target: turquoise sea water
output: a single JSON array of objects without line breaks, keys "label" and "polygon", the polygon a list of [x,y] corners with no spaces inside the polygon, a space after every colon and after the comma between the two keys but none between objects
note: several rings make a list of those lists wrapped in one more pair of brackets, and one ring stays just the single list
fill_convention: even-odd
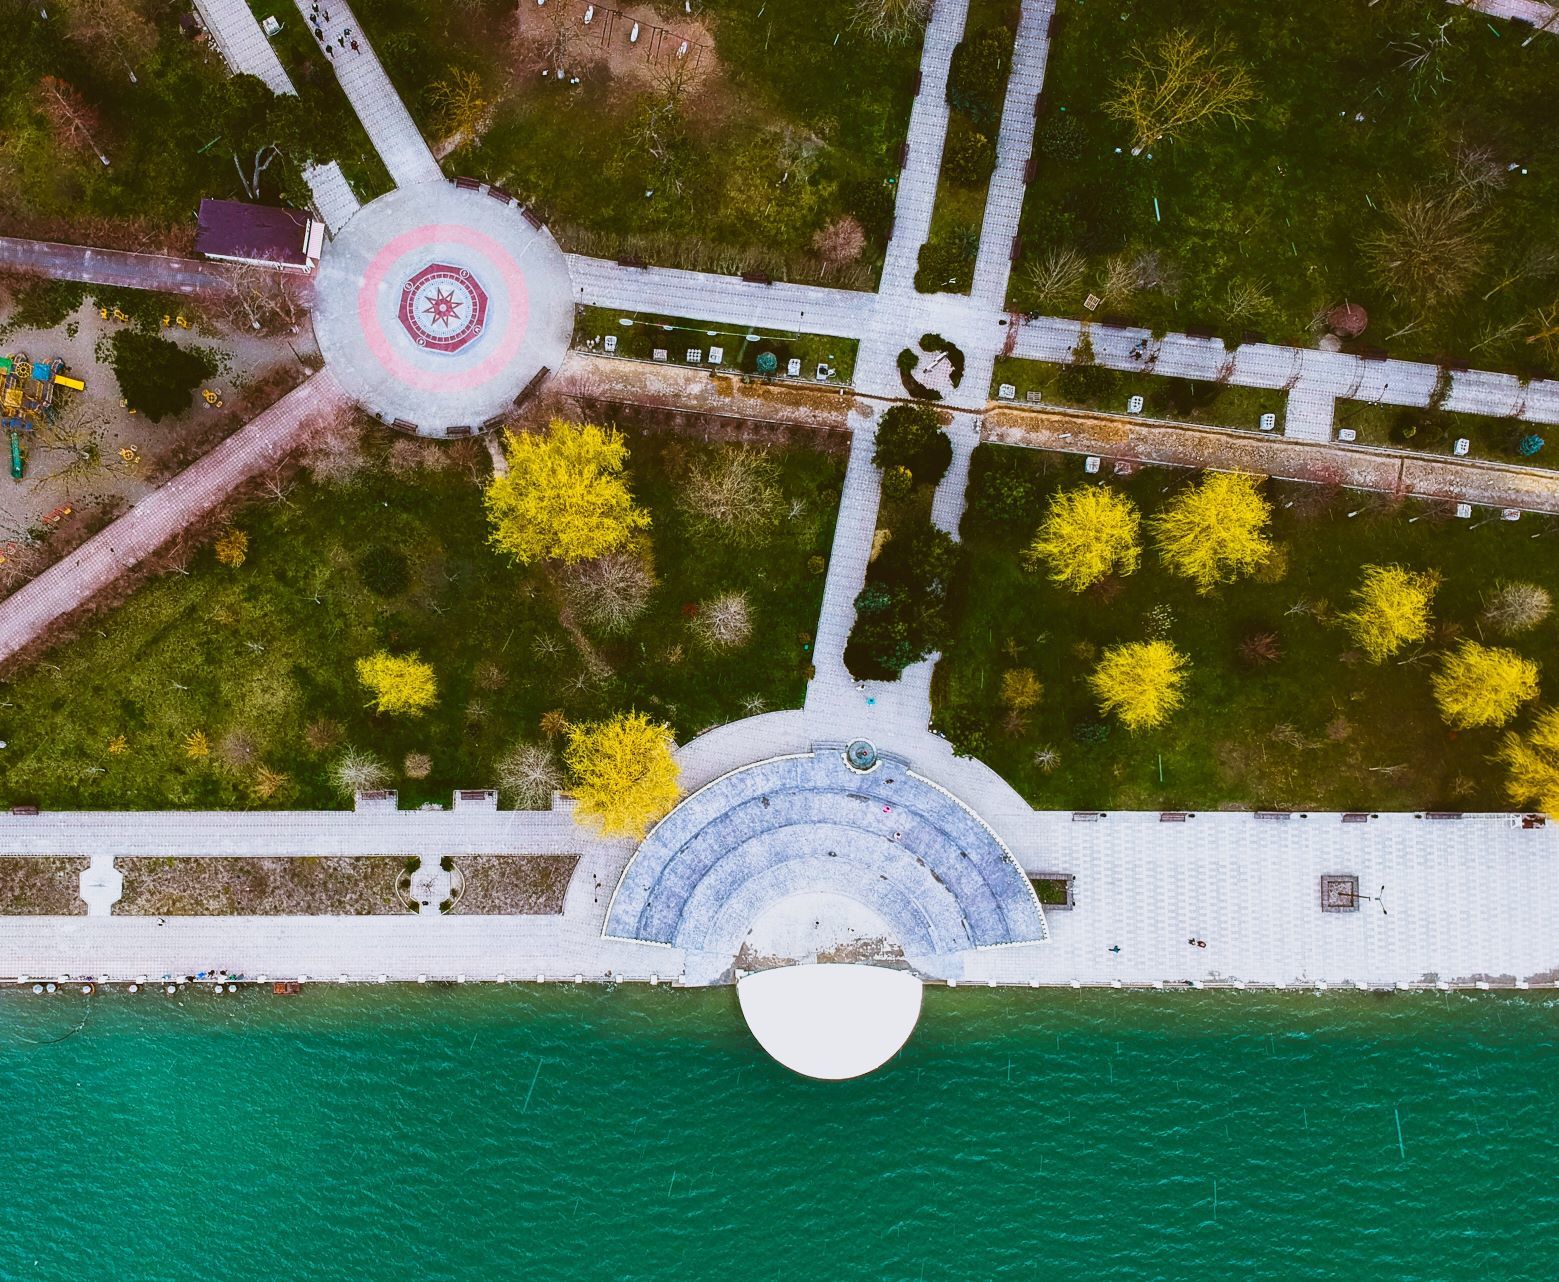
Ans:
[{"label": "turquoise sea water", "polygon": [[0,995],[0,1279],[435,1279],[1528,1278],[1559,1276],[1559,1000],[1552,996],[1156,994],[928,990],[925,1016],[905,1052],[881,1073],[850,1084],[807,1083],[768,1061],[745,1033],[732,991],[311,988],[302,995]]}]

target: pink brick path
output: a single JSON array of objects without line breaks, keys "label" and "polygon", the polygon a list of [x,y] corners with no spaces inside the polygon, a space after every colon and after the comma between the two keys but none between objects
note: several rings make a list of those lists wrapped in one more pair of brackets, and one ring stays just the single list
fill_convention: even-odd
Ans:
[{"label": "pink brick path", "polygon": [[196,520],[213,510],[241,485],[286,457],[303,439],[310,419],[319,412],[337,409],[347,401],[329,370],[315,374],[209,453],[140,502],[73,553],[0,602],[0,665],[62,618],[85,603]]}]

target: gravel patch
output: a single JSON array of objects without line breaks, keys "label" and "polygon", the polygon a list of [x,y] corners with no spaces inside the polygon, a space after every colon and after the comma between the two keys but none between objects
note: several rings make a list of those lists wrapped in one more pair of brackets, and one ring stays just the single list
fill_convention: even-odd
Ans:
[{"label": "gravel patch", "polygon": [[87,858],[0,856],[0,915],[84,915],[88,909],[79,896],[79,875],[91,864]]},{"label": "gravel patch", "polygon": [[221,857],[126,857],[115,861],[124,877],[123,896],[113,909],[115,915],[168,916],[225,915],[360,915],[397,914],[407,911],[396,891],[396,882],[408,859],[400,856],[348,857],[233,858]]}]

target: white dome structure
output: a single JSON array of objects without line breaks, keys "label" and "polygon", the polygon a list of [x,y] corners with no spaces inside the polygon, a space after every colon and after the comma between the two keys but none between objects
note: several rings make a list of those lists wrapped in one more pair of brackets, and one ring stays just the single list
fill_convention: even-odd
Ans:
[{"label": "white dome structure", "polygon": [[824,1080],[844,1080],[873,1072],[902,1049],[918,1021],[922,999],[922,982],[908,971],[868,965],[827,963],[783,966],[746,975],[737,982],[737,993],[743,1015],[756,1040],[771,1057],[798,1074]]}]

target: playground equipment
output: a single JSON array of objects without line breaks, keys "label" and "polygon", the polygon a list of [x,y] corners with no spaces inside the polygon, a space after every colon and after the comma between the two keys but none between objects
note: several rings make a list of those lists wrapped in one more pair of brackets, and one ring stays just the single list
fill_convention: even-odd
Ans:
[{"label": "playground equipment", "polygon": [[57,358],[47,363],[31,362],[24,352],[8,357],[0,357],[0,428],[9,432],[11,473],[13,479],[21,480],[25,470],[25,455],[20,433],[33,431],[35,420],[52,412],[56,388],[61,387],[76,391],[84,391],[85,383],[63,374],[63,359]]}]

